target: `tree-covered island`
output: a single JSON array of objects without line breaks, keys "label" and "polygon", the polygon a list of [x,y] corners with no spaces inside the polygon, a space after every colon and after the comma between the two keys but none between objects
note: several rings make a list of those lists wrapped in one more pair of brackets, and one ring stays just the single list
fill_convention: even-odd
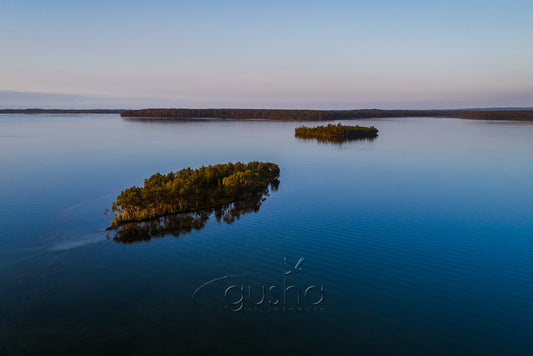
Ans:
[{"label": "tree-covered island", "polygon": [[333,142],[337,143],[351,140],[362,139],[372,139],[378,136],[378,130],[373,126],[369,127],[359,126],[344,126],[339,123],[338,125],[329,124],[324,126],[311,127],[303,126],[295,128],[295,137],[305,139],[316,139],[320,142]]},{"label": "tree-covered island", "polygon": [[257,200],[267,193],[269,187],[277,188],[280,169],[276,164],[253,161],[246,164],[240,162],[203,166],[198,169],[187,168],[164,175],[157,173],[144,180],[144,187],[133,186],[121,192],[112,205],[112,210],[115,215],[110,229],[129,222],[144,221],[172,214],[196,212],[243,201]]}]

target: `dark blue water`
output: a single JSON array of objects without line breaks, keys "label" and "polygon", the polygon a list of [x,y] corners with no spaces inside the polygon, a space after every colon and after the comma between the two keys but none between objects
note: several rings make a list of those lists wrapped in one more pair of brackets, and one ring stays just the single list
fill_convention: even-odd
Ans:
[{"label": "dark blue water", "polygon": [[[301,123],[283,122],[206,120],[178,122],[151,122],[122,119],[116,115],[1,115],[0,124],[0,354],[244,354],[531,354],[533,350],[533,164],[533,124],[423,118],[358,120],[356,124],[376,126],[380,131],[378,139],[337,145],[297,140],[293,129]],[[272,192],[256,213],[246,213],[230,225],[211,217],[203,227],[178,237],[167,236],[133,244],[118,243],[103,230],[110,223],[104,213],[121,189],[142,183],[149,175],[209,164],[254,160],[276,162],[281,170],[279,191]],[[292,266],[303,256],[302,271],[285,276],[284,256]],[[221,277],[199,290],[193,301],[192,294],[201,284]],[[266,289],[265,300],[260,303],[262,287]]]}]

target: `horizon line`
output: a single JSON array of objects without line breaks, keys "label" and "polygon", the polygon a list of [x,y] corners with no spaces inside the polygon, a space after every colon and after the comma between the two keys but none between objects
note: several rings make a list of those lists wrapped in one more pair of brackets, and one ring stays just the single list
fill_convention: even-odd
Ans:
[{"label": "horizon line", "polygon": [[48,109],[35,107],[17,108],[0,108],[0,113],[31,111],[41,111],[45,112],[58,111],[58,112],[65,111],[92,112],[90,111],[111,111],[115,112],[147,110],[154,109],[172,109],[195,110],[268,110],[291,111],[339,111],[337,112],[348,111],[377,110],[384,111],[471,111],[480,110],[484,111],[515,110],[533,110],[533,106],[516,106],[503,106],[501,107],[469,107],[465,108],[427,109],[409,109],[399,108],[393,109],[369,108],[336,109],[306,109],[300,108],[296,109],[278,108],[254,108],[232,107],[206,107],[202,108],[186,107],[148,107],[140,109],[122,108],[52,108]]}]

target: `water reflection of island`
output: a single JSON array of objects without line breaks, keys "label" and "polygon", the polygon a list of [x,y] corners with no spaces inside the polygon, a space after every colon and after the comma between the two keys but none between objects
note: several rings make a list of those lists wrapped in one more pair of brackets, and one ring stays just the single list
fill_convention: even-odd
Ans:
[{"label": "water reflection of island", "polygon": [[[268,195],[268,189],[260,195],[249,200],[232,203],[217,207],[194,212],[192,213],[169,215],[146,221],[129,223],[114,227],[112,231],[107,236],[117,242],[127,244],[150,240],[153,238],[160,238],[169,235],[177,237],[191,233],[194,230],[198,231],[204,228],[210,217],[214,215],[218,222],[223,221],[228,224],[232,224],[242,215],[253,212],[258,212],[261,205]],[[271,184],[272,190],[277,190],[279,183],[279,179]]]},{"label": "water reflection of island", "polygon": [[372,126],[370,127],[358,126],[344,126],[339,123],[338,125],[329,124],[325,126],[310,127],[302,126],[295,129],[295,137],[299,139],[308,140],[316,140],[320,143],[331,143],[340,144],[351,141],[358,140],[373,141],[378,135],[379,130]]},{"label": "water reflection of island", "polygon": [[332,138],[310,137],[300,137],[295,135],[296,138],[303,141],[315,141],[321,144],[343,145],[344,144],[349,142],[358,141],[371,142],[375,140],[377,138]]}]

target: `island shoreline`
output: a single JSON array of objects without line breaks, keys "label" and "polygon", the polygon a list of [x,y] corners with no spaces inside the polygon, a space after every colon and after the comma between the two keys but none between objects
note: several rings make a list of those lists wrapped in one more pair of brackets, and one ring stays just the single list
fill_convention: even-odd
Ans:
[{"label": "island shoreline", "polygon": [[[113,224],[105,228],[104,231],[109,231],[114,230],[124,225],[135,223],[139,223],[144,222],[151,221],[167,216],[173,216],[197,213],[211,209],[221,208],[227,205],[234,204],[241,202],[247,202],[243,198],[238,200],[232,200],[227,202],[210,205],[184,211],[178,212],[171,212],[162,214],[158,214],[151,217],[140,219],[123,220]],[[279,174],[274,180],[279,178]]]}]

